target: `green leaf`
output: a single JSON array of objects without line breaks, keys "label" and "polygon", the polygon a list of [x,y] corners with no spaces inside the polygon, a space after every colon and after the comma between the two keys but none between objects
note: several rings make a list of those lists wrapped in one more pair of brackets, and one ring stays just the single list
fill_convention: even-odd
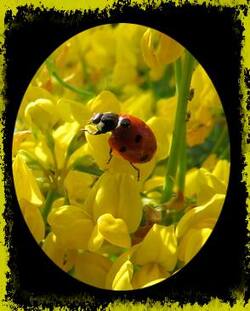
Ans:
[{"label": "green leaf", "polygon": [[103,172],[96,164],[91,156],[87,155],[79,158],[75,161],[71,167],[72,170],[75,170],[87,173],[93,175],[100,176]]}]

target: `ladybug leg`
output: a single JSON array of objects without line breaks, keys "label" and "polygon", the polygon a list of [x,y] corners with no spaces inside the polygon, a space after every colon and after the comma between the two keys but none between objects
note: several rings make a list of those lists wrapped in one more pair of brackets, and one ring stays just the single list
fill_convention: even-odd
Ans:
[{"label": "ladybug leg", "polygon": [[141,180],[140,179],[140,171],[138,167],[137,169],[136,165],[135,167],[132,162],[129,162],[132,167],[137,171],[137,181]]},{"label": "ladybug leg", "polygon": [[109,158],[106,164],[109,164],[113,156],[112,153],[112,148],[110,148],[109,153]]}]

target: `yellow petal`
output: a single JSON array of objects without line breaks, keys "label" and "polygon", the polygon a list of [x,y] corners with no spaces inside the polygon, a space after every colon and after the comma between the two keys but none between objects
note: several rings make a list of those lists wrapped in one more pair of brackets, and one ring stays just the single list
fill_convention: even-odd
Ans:
[{"label": "yellow petal", "polygon": [[24,114],[25,114],[25,118],[29,124],[33,125],[37,127],[42,131],[48,130],[49,129],[55,125],[55,124],[58,120],[58,114],[56,106],[54,102],[49,99],[45,99],[39,98],[33,102],[29,103],[26,108]]},{"label": "yellow petal", "polygon": [[199,205],[204,204],[210,200],[213,196],[213,195],[217,193],[217,189],[213,188],[213,184],[210,182],[209,173],[208,175],[209,172],[203,168],[197,169],[199,168],[194,168],[187,172],[185,183],[185,196],[190,197],[195,196],[197,199],[197,204]]},{"label": "yellow petal", "polygon": [[108,112],[119,113],[120,111],[120,103],[117,98],[112,92],[104,90],[97,96],[93,99],[91,100],[87,103],[87,107],[91,110],[92,114],[95,113],[104,112]]},{"label": "yellow petal", "polygon": [[85,252],[83,254],[79,254],[76,259],[75,264],[75,271],[74,276],[81,281],[90,285],[100,288],[104,289],[105,287],[105,282],[106,276],[108,272],[112,265],[111,261],[105,257],[95,253]]},{"label": "yellow petal", "polygon": [[112,77],[112,85],[114,85],[116,87],[120,87],[127,84],[132,84],[136,83],[137,77],[137,68],[133,65],[129,63],[120,61],[115,64]]},{"label": "yellow petal", "polygon": [[102,135],[93,135],[86,133],[86,139],[87,141],[90,154],[92,155],[98,166],[102,169],[106,168],[109,157],[109,155],[110,147],[108,143],[108,139],[111,133],[107,133]]},{"label": "yellow petal", "polygon": [[12,148],[12,156],[15,156],[17,153],[19,149],[21,149],[23,142],[28,141],[31,139],[32,139],[32,132],[27,130],[23,131],[20,131],[14,132]]},{"label": "yellow petal", "polygon": [[168,125],[168,132],[172,134],[173,130],[175,118],[177,103],[177,96],[173,96],[169,98],[162,98],[156,102],[156,112],[157,116],[162,117],[164,117]]},{"label": "yellow petal", "polygon": [[170,276],[169,272],[167,271],[162,267],[156,263],[149,263],[142,266],[140,270],[134,273],[132,284],[134,289],[141,288],[143,288],[154,284]]},{"label": "yellow petal", "polygon": [[134,246],[129,249],[129,250],[122,254],[116,259],[112,265],[112,266],[107,275],[106,279],[105,288],[108,289],[112,289],[112,287],[113,281],[117,274],[120,270],[123,264],[125,264],[125,262],[130,261],[131,258],[134,252],[138,249],[138,245],[134,245]]},{"label": "yellow petal", "polygon": [[204,228],[200,229],[190,229],[185,235],[181,241],[179,247],[179,251],[178,258],[186,264],[187,263],[197,254],[207,240],[212,231],[212,229],[208,228]]},{"label": "yellow petal", "polygon": [[57,239],[59,244],[64,248],[71,249],[87,249],[89,239],[94,228],[92,221],[81,207],[69,205],[65,205],[58,208],[53,208],[48,217],[48,222]]},{"label": "yellow petal", "polygon": [[52,153],[46,142],[45,137],[43,137],[43,136],[39,138],[39,142],[37,144],[34,149],[34,153],[37,158],[42,164],[46,169],[50,169],[50,168],[54,167],[54,161]]},{"label": "yellow petal", "polygon": [[177,259],[177,242],[175,234],[173,225],[169,226],[162,226],[155,223],[147,234],[138,249],[135,253],[132,261],[137,264],[142,265],[154,262],[160,264],[168,271],[172,271],[176,265]]},{"label": "yellow petal", "polygon": [[17,155],[14,160],[13,165],[13,171],[15,187],[18,200],[24,199],[25,200],[30,203],[34,205],[41,206],[43,203],[44,199],[42,195],[32,171],[27,165],[21,156],[17,154]]},{"label": "yellow petal", "polygon": [[79,171],[71,170],[67,175],[64,181],[64,186],[67,192],[68,197],[70,202],[73,206],[75,204],[83,203],[87,196],[89,191],[90,191],[90,187],[93,182],[93,178],[91,175]]},{"label": "yellow petal", "polygon": [[167,157],[169,153],[170,149],[170,146],[171,136],[168,131],[168,123],[166,118],[153,116],[155,117],[150,118],[147,123],[149,125],[153,132],[156,138],[157,143],[157,147],[156,156],[157,160],[161,160]]},{"label": "yellow petal", "polygon": [[65,123],[59,127],[53,132],[53,136],[55,144],[55,147],[54,147],[57,164],[57,169],[62,169],[64,166],[68,148],[71,141],[76,134],[79,129],[79,124],[76,122],[73,122],[69,123]]},{"label": "yellow petal", "polygon": [[44,239],[45,233],[45,226],[43,218],[40,210],[39,207],[32,204],[24,199],[23,198],[20,202],[21,210],[22,208],[24,218],[33,236],[37,242],[38,243],[39,243]]},{"label": "yellow petal", "polygon": [[115,290],[132,290],[133,288],[131,284],[132,279],[133,275],[133,264],[131,263],[132,262],[128,260],[124,262],[115,276],[115,277],[112,284],[112,289]]},{"label": "yellow petal", "polygon": [[63,270],[67,272],[71,270],[73,267],[76,255],[76,252],[73,250],[67,250],[63,248],[58,245],[57,239],[54,233],[50,232],[47,236],[43,243],[42,248],[43,250],[50,259]]},{"label": "yellow petal", "polygon": [[165,178],[162,176],[153,176],[153,177],[147,180],[144,185],[144,191],[148,192],[153,190],[159,187],[163,187],[164,182]]},{"label": "yellow petal", "polygon": [[230,164],[229,161],[225,160],[219,160],[216,165],[212,173],[214,175],[222,182],[226,185],[228,184],[230,168]]},{"label": "yellow petal", "polygon": [[23,117],[26,107],[30,102],[34,102],[36,100],[40,98],[47,99],[54,101],[54,99],[53,95],[44,88],[35,86],[31,84],[30,84],[26,91],[21,104],[20,107],[19,112],[18,112],[21,118]]},{"label": "yellow petal", "polygon": [[180,220],[176,228],[176,234],[178,238],[184,235],[188,229],[189,229],[196,226],[197,225],[202,221],[207,218],[214,218],[216,223],[220,213],[225,199],[225,195],[223,194],[215,194],[206,204],[190,209]]},{"label": "yellow petal", "polygon": [[170,37],[162,33],[160,35],[160,39],[158,48],[156,54],[157,59],[160,64],[169,64],[176,61],[182,55],[184,51],[184,47],[182,46],[176,41]]},{"label": "yellow petal", "polygon": [[104,239],[110,243],[124,248],[128,248],[131,246],[131,242],[129,234],[127,225],[124,221],[123,219],[115,218],[110,214],[104,214],[98,218],[97,222],[99,230],[99,231],[104,238]]},{"label": "yellow petal", "polygon": [[[113,174],[106,171],[99,179],[95,186],[91,190],[88,197],[85,202],[85,206],[86,210],[93,210],[93,214],[95,221],[102,215],[107,213],[113,215],[113,217],[123,219],[127,225],[130,233],[135,231],[138,227],[141,221],[142,213],[142,205],[137,181],[132,176],[125,174]],[[129,192],[129,196],[127,195]]]},{"label": "yellow petal", "polygon": [[208,179],[209,179],[208,185],[212,187],[216,192],[217,193],[224,194],[226,193],[227,185],[226,185],[220,180],[215,176],[212,174],[207,172],[206,175],[208,175]]},{"label": "yellow petal", "polygon": [[147,91],[130,97],[122,104],[121,108],[123,113],[125,113],[130,114],[139,118],[145,121],[147,121],[152,115],[153,103],[154,99],[153,94],[151,91]]},{"label": "yellow petal", "polygon": [[128,174],[134,178],[137,181],[139,188],[152,172],[155,166],[156,161],[156,157],[155,156],[149,161],[145,163],[137,163],[134,165],[139,171],[140,177],[138,182],[138,173],[132,165],[126,160],[120,157],[118,157],[114,155],[107,168],[109,172],[114,174],[117,173],[124,173]]},{"label": "yellow petal", "polygon": [[159,65],[158,58],[157,60],[156,53],[153,46],[154,44],[155,39],[153,36],[153,30],[149,28],[148,28],[143,35],[141,41],[141,48],[144,60],[147,65],[151,68],[158,67]]},{"label": "yellow petal", "polygon": [[104,237],[103,236],[100,232],[99,230],[99,226],[97,225],[95,225],[94,230],[93,230],[88,243],[88,250],[92,252],[97,252],[102,246],[104,241]]},{"label": "yellow petal", "polygon": [[62,119],[66,122],[70,122],[77,121],[80,126],[84,126],[87,123],[91,116],[91,113],[88,107],[86,107],[83,103],[76,101],[64,98],[62,98],[57,101],[57,104],[58,110]]}]

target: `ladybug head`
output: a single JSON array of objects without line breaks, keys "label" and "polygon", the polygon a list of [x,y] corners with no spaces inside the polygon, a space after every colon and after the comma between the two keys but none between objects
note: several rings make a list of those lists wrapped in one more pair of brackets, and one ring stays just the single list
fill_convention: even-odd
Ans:
[{"label": "ladybug head", "polygon": [[119,119],[119,115],[109,112],[105,112],[107,113],[97,113],[90,119],[91,123],[96,124],[98,131],[95,133],[98,134],[102,134],[113,130],[117,127]]}]

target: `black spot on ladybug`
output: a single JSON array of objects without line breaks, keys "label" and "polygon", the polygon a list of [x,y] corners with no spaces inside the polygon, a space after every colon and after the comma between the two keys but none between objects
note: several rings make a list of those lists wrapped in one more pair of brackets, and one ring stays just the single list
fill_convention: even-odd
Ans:
[{"label": "black spot on ladybug", "polygon": [[127,147],[126,146],[122,146],[121,148],[120,146],[119,152],[121,152],[122,153],[127,151]]},{"label": "black spot on ladybug", "polygon": [[120,126],[125,127],[123,128],[127,128],[131,126],[131,121],[128,119],[122,119],[120,122]]},{"label": "black spot on ladybug", "polygon": [[141,163],[142,162],[146,161],[149,157],[149,155],[148,154],[144,154],[140,159]]},{"label": "black spot on ladybug", "polygon": [[138,134],[135,136],[135,143],[139,143],[142,139],[142,135]]}]

